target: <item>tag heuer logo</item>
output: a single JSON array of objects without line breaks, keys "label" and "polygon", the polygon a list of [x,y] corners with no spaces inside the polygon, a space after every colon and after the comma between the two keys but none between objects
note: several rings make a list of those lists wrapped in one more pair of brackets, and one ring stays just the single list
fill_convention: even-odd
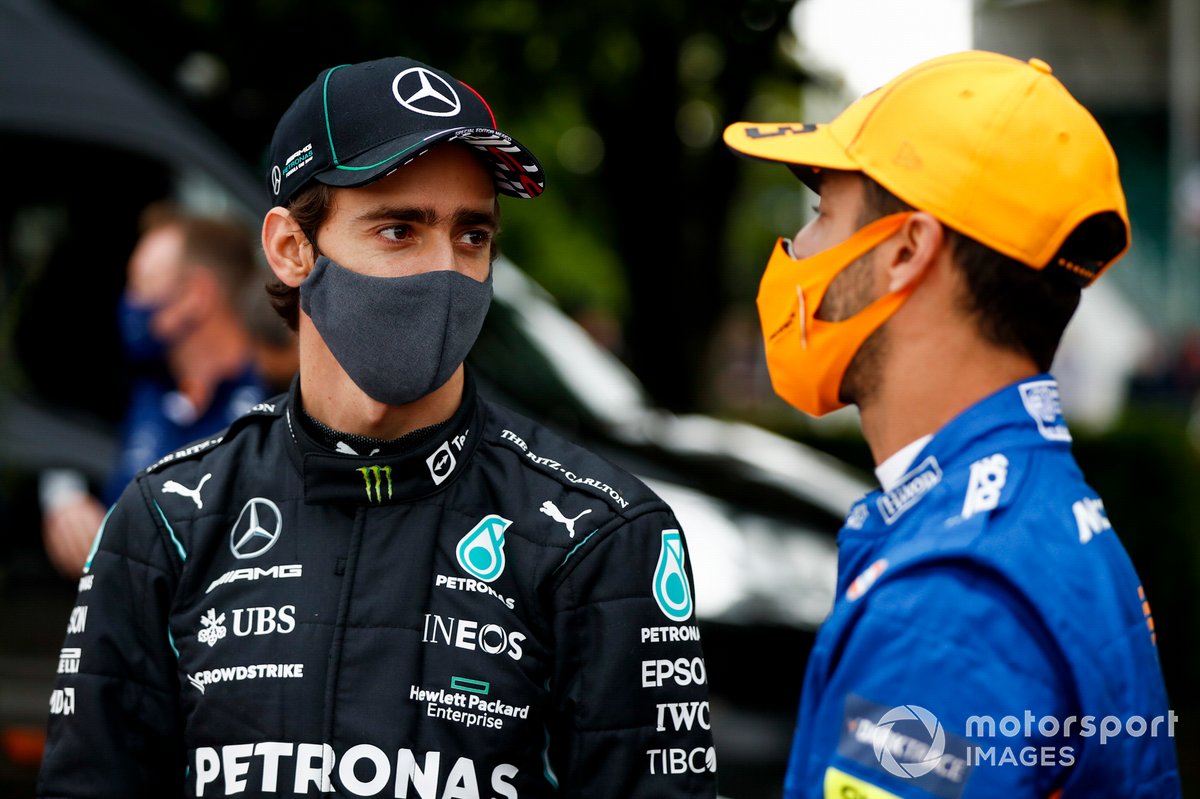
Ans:
[{"label": "tag heuer logo", "polygon": [[456,466],[456,460],[447,440],[427,459],[427,465],[432,479],[435,485],[440,485],[454,470]]}]

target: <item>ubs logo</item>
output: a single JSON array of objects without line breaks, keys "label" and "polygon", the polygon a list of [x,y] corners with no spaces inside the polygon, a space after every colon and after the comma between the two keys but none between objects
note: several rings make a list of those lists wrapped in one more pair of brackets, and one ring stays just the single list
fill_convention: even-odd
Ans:
[{"label": "ubs logo", "polygon": [[230,548],[233,555],[240,560],[258,557],[273,547],[280,535],[282,527],[282,520],[280,510],[274,502],[266,498],[256,497],[249,500],[244,506],[231,531]]}]

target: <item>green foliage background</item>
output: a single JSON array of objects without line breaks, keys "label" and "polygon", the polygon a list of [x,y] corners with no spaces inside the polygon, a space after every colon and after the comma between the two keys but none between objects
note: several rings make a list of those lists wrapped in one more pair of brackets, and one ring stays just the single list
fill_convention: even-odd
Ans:
[{"label": "green foliage background", "polygon": [[[476,88],[491,103],[501,127],[537,153],[547,172],[547,191],[535,202],[504,202],[505,231],[500,245],[570,311],[596,308],[615,317],[637,345],[622,352],[659,403],[674,409],[694,409],[706,347],[729,297],[750,297],[758,274],[729,263],[730,200],[745,175],[742,162],[723,147],[721,130],[748,110],[773,109],[796,117],[804,75],[788,53],[788,17],[793,0],[612,0],[603,4],[502,0],[417,4],[372,0],[332,3],[309,0],[249,0],[245,2],[128,0],[118,13],[94,0],[57,0],[56,4],[98,35],[189,108],[259,174],[275,122],[294,96],[327,66],[403,54],[445,69]],[[218,77],[206,91],[187,93],[178,77],[199,62],[216,66]],[[750,250],[757,262],[769,252],[765,245]],[[785,231],[765,233],[764,242]]]}]

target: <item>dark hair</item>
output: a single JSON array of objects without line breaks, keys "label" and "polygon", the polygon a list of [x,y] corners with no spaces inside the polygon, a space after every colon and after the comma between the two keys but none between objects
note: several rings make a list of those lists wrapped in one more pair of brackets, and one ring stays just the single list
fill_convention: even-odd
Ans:
[{"label": "dark hair", "polygon": [[[943,224],[954,261],[964,276],[966,289],[963,299],[965,309],[975,318],[979,332],[989,343],[1030,357],[1040,371],[1049,371],[1065,329],[1080,301],[1080,287],[1058,269],[1036,269],[1002,254]],[[914,209],[869,177],[861,175],[864,187],[864,209],[861,225],[887,215]]]},{"label": "dark hair", "polygon": [[[315,181],[298,193],[288,204],[286,208],[295,220],[314,250],[318,251],[316,240],[317,230],[327,217],[333,202],[333,188]],[[286,285],[276,277],[272,277],[265,286],[272,307],[284,320],[289,328],[294,331],[298,331],[299,313],[299,288]]]}]

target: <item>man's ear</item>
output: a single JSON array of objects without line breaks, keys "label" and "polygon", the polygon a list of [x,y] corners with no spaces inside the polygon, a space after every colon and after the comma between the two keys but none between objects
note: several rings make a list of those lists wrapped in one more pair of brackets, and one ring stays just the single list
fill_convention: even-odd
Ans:
[{"label": "man's ear", "polygon": [[291,287],[298,287],[312,269],[315,259],[314,248],[288,209],[273,206],[264,218],[262,232],[262,245],[267,262],[278,279],[283,283]]},{"label": "man's ear", "polygon": [[884,251],[888,291],[895,292],[920,282],[935,263],[942,252],[945,242],[945,232],[941,222],[926,212],[913,212],[898,232],[887,242]]}]

